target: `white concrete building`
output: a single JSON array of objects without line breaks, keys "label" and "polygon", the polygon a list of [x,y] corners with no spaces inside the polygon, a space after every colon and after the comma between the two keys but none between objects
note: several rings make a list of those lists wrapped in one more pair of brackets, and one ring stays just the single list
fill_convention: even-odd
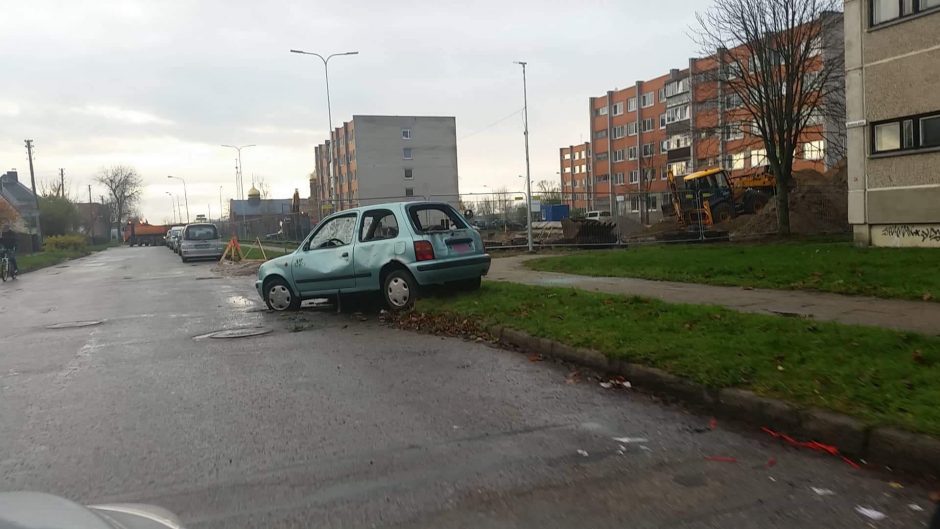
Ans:
[{"label": "white concrete building", "polygon": [[[335,210],[383,202],[426,198],[456,203],[458,199],[458,179],[455,118],[424,116],[369,116],[355,115],[352,120],[335,129],[330,141],[316,147],[317,166],[311,178],[311,197],[318,197],[318,208],[322,214]],[[332,165],[327,157],[332,147]]]}]

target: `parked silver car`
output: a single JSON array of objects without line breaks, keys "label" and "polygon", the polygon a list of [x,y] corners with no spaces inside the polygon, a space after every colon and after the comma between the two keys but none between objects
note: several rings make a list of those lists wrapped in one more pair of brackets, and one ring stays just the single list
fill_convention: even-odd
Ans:
[{"label": "parked silver car", "polygon": [[218,229],[214,224],[206,223],[187,224],[182,230],[179,245],[179,254],[183,263],[193,259],[206,258],[221,259],[225,248]]},{"label": "parked silver car", "polygon": [[179,243],[180,237],[183,227],[177,226],[169,229],[166,236],[166,246],[176,253]]}]

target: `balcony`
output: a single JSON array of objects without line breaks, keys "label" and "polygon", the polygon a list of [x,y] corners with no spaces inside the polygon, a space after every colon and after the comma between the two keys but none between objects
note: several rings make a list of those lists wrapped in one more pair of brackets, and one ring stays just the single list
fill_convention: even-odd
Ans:
[{"label": "balcony", "polygon": [[689,91],[671,96],[666,98],[666,104],[667,108],[688,103],[691,99]]},{"label": "balcony", "polygon": [[666,135],[669,136],[677,134],[686,134],[690,132],[690,122],[688,118],[681,120],[666,124]]},{"label": "balcony", "polygon": [[667,151],[667,163],[678,161],[687,160],[691,158],[691,149],[690,145],[685,147],[671,149]]}]

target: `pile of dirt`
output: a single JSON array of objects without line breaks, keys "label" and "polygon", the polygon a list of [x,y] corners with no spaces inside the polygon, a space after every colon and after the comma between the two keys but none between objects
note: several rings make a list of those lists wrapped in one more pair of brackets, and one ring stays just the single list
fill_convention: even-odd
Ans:
[{"label": "pile of dirt", "polygon": [[248,259],[234,262],[226,260],[218,263],[212,267],[212,271],[224,276],[230,277],[235,276],[247,276],[256,275],[260,266],[265,261],[261,260]]},{"label": "pile of dirt", "polygon": [[[841,163],[824,173],[809,170],[796,172],[793,176],[793,186],[789,191],[790,221],[791,232],[797,234],[827,234],[848,232],[850,228],[847,219],[847,173],[845,163]],[[742,215],[720,226],[728,230],[733,237],[744,237],[768,234],[777,232],[777,200],[774,196],[762,210],[753,215]]]}]

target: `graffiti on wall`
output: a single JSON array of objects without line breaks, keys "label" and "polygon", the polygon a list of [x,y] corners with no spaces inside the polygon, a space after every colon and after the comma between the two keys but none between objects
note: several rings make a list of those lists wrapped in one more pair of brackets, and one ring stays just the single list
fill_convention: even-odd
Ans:
[{"label": "graffiti on wall", "polygon": [[881,230],[881,235],[886,237],[901,238],[911,238],[918,239],[922,242],[940,242],[940,227],[928,226],[914,226],[903,224],[905,225],[895,225],[883,226]]}]

